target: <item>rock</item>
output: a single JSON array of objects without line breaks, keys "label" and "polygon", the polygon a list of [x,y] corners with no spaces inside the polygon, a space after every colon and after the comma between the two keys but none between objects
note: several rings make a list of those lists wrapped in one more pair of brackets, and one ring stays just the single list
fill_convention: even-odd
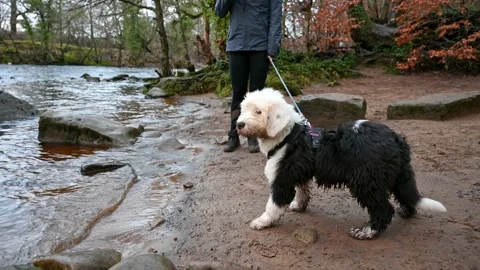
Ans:
[{"label": "rock", "polygon": [[195,185],[191,182],[186,182],[188,183],[184,183],[183,186],[185,189],[189,189],[193,187]]},{"label": "rock", "polygon": [[39,125],[39,131],[38,138],[40,142],[47,143],[75,144],[84,145],[107,146],[117,146],[134,143],[136,139],[141,133],[141,128],[128,127],[116,122],[102,117],[96,116],[78,115],[73,112],[62,112],[48,111],[40,116]]},{"label": "rock", "polygon": [[172,138],[167,138],[160,141],[156,146],[156,148],[162,151],[180,150],[185,148],[185,145],[181,143],[178,139],[171,137]]},{"label": "rock", "polygon": [[388,106],[387,115],[387,119],[419,119],[440,120],[444,120],[473,113],[480,112],[480,91],[473,91],[475,92],[452,93],[440,93],[424,96],[414,100],[404,100],[393,103]]},{"label": "rock", "polygon": [[303,227],[301,227],[297,229],[292,233],[293,237],[302,242],[306,244],[311,244],[316,242],[317,238],[317,233],[315,230]]},{"label": "rock", "polygon": [[166,221],[163,217],[159,217],[155,219],[150,225],[149,231],[150,230],[152,230],[161,225]]},{"label": "rock", "polygon": [[226,138],[222,137],[220,138],[216,138],[215,140],[215,144],[220,145],[226,145],[228,141]]},{"label": "rock", "polygon": [[164,98],[172,96],[172,95],[166,92],[160,88],[158,87],[153,87],[146,95],[146,96],[144,97],[153,99],[160,98]]},{"label": "rock", "polygon": [[174,182],[178,182],[184,175],[184,173],[180,172],[170,172],[172,173],[167,173],[165,176],[169,178],[170,181]]},{"label": "rock", "polygon": [[100,82],[100,78],[98,77],[93,77],[91,76],[87,73],[84,74],[80,77],[83,78],[88,82]]},{"label": "rock", "polygon": [[156,254],[143,254],[128,258],[117,264],[108,270],[176,270],[175,265],[167,258],[163,256]]},{"label": "rock", "polygon": [[38,115],[38,111],[34,106],[23,100],[19,99],[12,95],[4,91],[0,90],[0,121],[10,120],[21,119]]},{"label": "rock", "polygon": [[107,270],[121,261],[122,254],[116,250],[110,249],[94,249],[90,250],[73,252],[65,253],[49,256],[35,260],[32,265],[44,270],[58,269],[73,270]]},{"label": "rock", "polygon": [[32,265],[13,265],[9,266],[6,266],[0,267],[0,270],[40,270],[40,268],[38,268]]},{"label": "rock", "polygon": [[297,103],[301,111],[308,120],[314,127],[331,128],[336,128],[341,123],[345,121],[351,121],[365,118],[367,106],[365,99],[359,96],[348,95],[337,93],[326,93],[324,94],[319,94],[307,95],[297,98]]},{"label": "rock", "polygon": [[162,136],[163,132],[158,130],[149,130],[145,132],[142,135],[142,137],[149,138],[158,138]]},{"label": "rock", "polygon": [[222,101],[222,108],[225,108],[224,113],[230,113],[231,111],[231,104],[232,98],[230,97],[228,98],[224,98]]},{"label": "rock", "polygon": [[114,82],[126,80],[129,76],[128,74],[120,74],[118,75],[113,77],[109,79],[107,79],[107,81],[111,81]]},{"label": "rock", "polygon": [[230,262],[218,261],[198,261],[196,262],[192,262],[187,264],[185,268],[185,270],[247,270],[252,268],[244,266],[234,263]]}]

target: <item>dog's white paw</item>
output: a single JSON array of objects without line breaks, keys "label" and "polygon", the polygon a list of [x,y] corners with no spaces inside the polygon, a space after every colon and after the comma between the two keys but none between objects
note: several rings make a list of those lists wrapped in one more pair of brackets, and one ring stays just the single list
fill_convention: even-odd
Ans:
[{"label": "dog's white paw", "polygon": [[271,220],[267,219],[262,215],[261,217],[257,218],[250,223],[250,227],[255,230],[260,230],[268,227],[272,224]]},{"label": "dog's white paw", "polygon": [[296,201],[292,201],[290,205],[289,206],[289,210],[290,210],[294,212],[301,212],[305,211],[306,207],[307,206],[303,205],[300,204]]},{"label": "dog's white paw", "polygon": [[375,238],[379,235],[377,230],[373,230],[368,224],[367,226],[356,228],[357,227],[351,228],[349,235],[353,238],[357,239],[358,240],[370,240]]}]

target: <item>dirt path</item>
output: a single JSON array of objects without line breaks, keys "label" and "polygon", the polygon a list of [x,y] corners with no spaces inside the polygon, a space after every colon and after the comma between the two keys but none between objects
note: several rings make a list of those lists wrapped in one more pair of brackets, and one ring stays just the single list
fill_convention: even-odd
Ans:
[{"label": "dirt path", "polygon": [[[266,159],[261,153],[251,155],[245,148],[246,140],[242,140],[244,147],[233,153],[223,153],[221,145],[208,151],[208,157],[196,177],[190,180],[196,185],[184,198],[178,212],[167,225],[169,229],[175,230],[178,239],[173,242],[173,249],[164,251],[181,269],[185,262],[197,260],[226,260],[259,269],[480,269],[480,114],[442,122],[430,121],[386,121],[387,103],[406,98],[411,98],[431,93],[480,90],[480,78],[428,73],[419,75],[405,76],[386,75],[379,69],[364,69],[365,78],[341,80],[341,86],[334,88],[317,86],[306,89],[306,93],[334,92],[361,95],[368,100],[367,118],[382,121],[407,137],[413,151],[413,165],[417,172],[418,186],[422,194],[445,203],[449,213],[432,216],[422,213],[410,220],[403,220],[396,217],[385,234],[375,241],[360,241],[350,238],[347,233],[350,227],[366,222],[368,217],[345,190],[324,190],[314,188],[311,204],[305,213],[287,213],[277,226],[261,231],[252,231],[247,223],[263,212],[269,191],[263,172]],[[201,96],[198,100],[211,103],[217,115],[207,119],[207,124],[199,125],[190,129],[187,134],[200,143],[214,144],[216,138],[224,137],[228,123],[228,115],[223,113],[220,101],[210,96]],[[292,234],[299,226],[314,229],[318,232],[318,239],[314,244],[307,245],[295,239]]]}]

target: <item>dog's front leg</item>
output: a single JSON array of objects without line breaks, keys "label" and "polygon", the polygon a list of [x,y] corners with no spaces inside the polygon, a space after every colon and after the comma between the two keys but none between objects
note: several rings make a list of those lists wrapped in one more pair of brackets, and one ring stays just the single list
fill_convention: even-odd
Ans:
[{"label": "dog's front leg", "polygon": [[286,206],[279,206],[274,202],[272,194],[269,197],[269,198],[267,203],[265,212],[259,217],[252,221],[250,225],[252,229],[260,230],[266,228],[270,226],[277,221],[282,217],[286,210]]}]

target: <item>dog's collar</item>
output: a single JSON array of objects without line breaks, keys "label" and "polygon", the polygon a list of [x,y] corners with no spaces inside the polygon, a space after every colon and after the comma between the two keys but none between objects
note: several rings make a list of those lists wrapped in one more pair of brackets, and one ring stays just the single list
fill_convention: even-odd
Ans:
[{"label": "dog's collar", "polygon": [[267,158],[269,159],[279,150],[288,143],[293,143],[291,142],[295,141],[299,134],[303,132],[305,130],[300,124],[296,123],[295,123],[290,133],[277,145],[271,150],[267,153]]}]

